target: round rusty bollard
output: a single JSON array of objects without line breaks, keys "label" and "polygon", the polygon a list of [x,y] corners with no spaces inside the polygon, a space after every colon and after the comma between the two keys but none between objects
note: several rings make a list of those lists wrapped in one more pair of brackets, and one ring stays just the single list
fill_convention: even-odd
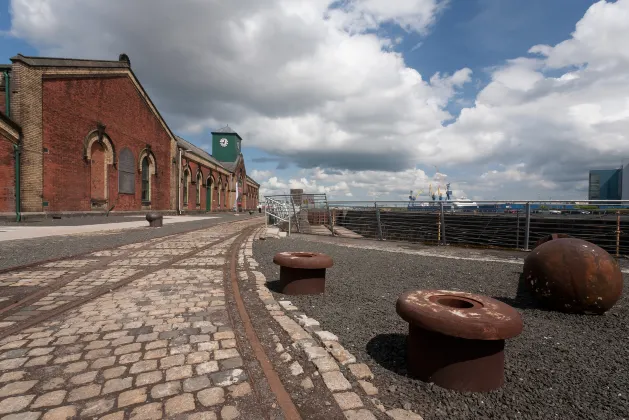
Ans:
[{"label": "round rusty bollard", "polygon": [[462,292],[442,290],[421,290],[407,292],[399,296],[396,305],[396,310],[399,316],[409,323],[409,335],[407,341],[407,367],[410,374],[425,382],[432,382],[443,388],[460,391],[485,392],[500,388],[504,383],[504,340],[519,335],[524,327],[520,314],[511,306],[489,297]]},{"label": "round rusty bollard", "polygon": [[313,294],[325,293],[325,277],[326,269],[333,266],[333,262],[332,258],[325,254],[308,252],[280,252],[274,256],[273,262],[280,266],[280,285],[281,293],[290,295]]},{"label": "round rusty bollard", "polygon": [[602,314],[613,307],[622,294],[623,280],[618,262],[606,251],[598,246],[585,240],[574,238],[563,238],[549,241],[534,249],[524,262],[524,282],[540,303],[552,309],[569,313],[579,313]]},{"label": "round rusty bollard", "polygon": [[163,225],[163,215],[159,213],[155,212],[151,212],[146,215],[146,219],[149,223],[150,228],[151,227],[162,227]]},{"label": "round rusty bollard", "polygon": [[548,235],[541,238],[536,242],[534,247],[532,248],[534,249],[543,244],[549,241],[558,239],[567,238],[573,238],[570,235],[561,233],[555,233]]}]

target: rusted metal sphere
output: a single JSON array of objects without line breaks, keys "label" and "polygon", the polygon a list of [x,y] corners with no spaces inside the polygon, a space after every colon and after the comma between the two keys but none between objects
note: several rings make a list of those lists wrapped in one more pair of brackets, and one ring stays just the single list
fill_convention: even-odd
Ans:
[{"label": "rusted metal sphere", "polygon": [[309,252],[280,252],[275,255],[273,259],[274,263],[280,266],[280,288],[282,293],[290,295],[315,294],[325,293],[325,279],[326,269],[333,266],[333,261],[331,257],[325,254]]},{"label": "rusted metal sphere", "polygon": [[526,285],[540,302],[549,308],[568,313],[580,313],[601,314],[612,308],[622,294],[623,280],[618,262],[606,251],[593,243],[577,238],[563,238],[549,241],[534,249],[526,259],[524,265],[524,280]]},{"label": "rusted metal sphere", "polygon": [[524,327],[520,314],[512,307],[490,297],[455,291],[441,290],[420,290],[407,292],[399,296],[396,305],[396,310],[400,317],[409,323],[409,334],[407,342],[407,364],[409,372],[420,380],[433,383],[444,388],[460,391],[485,392],[500,388],[504,382],[504,350],[505,340],[519,335]]},{"label": "rusted metal sphere", "polygon": [[537,241],[533,249],[534,249],[546,242],[553,240],[564,238],[573,238],[570,235],[561,233],[555,233],[548,235],[541,238]]}]

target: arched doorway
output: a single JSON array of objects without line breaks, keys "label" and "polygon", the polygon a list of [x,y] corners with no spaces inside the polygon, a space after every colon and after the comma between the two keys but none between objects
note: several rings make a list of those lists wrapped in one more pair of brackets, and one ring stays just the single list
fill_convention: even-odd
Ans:
[{"label": "arched doorway", "polygon": [[209,176],[206,181],[206,211],[209,212],[212,210],[212,201],[213,189],[214,185],[213,180],[211,176]]},{"label": "arched doorway", "polygon": [[101,143],[95,142],[91,145],[90,153],[91,159],[90,173],[91,177],[91,199],[93,206],[98,207],[105,205],[107,201],[107,172],[106,151],[104,146]]}]

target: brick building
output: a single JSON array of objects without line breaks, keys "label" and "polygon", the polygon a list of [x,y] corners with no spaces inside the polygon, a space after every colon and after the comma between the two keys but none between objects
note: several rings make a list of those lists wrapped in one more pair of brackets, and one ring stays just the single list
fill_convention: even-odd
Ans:
[{"label": "brick building", "polygon": [[247,176],[240,147],[241,137],[228,127],[212,133],[214,156],[175,135],[164,120],[133,72],[128,56],[121,54],[118,61],[107,61],[14,56],[11,65],[0,66],[0,187],[0,213],[13,212],[23,215],[68,212],[116,212],[152,210],[186,212],[224,211],[236,208],[244,210],[257,208],[259,184]]}]

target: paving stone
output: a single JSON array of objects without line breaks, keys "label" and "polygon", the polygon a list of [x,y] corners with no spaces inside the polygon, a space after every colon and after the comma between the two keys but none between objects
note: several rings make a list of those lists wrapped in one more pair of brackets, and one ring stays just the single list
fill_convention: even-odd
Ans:
[{"label": "paving stone", "polygon": [[6,385],[0,389],[0,397],[5,397],[14,395],[23,394],[30,390],[38,381],[36,380],[29,381],[19,381],[10,383]]},{"label": "paving stone", "polygon": [[239,415],[240,414],[236,407],[234,406],[224,406],[221,410],[221,419],[224,420],[232,420],[236,419]]},{"label": "paving stone", "polygon": [[83,349],[88,350],[99,349],[107,347],[110,343],[110,341],[106,340],[95,340],[97,341],[92,341]]},{"label": "paving stone", "polygon": [[[38,347],[40,348],[35,348],[28,352],[28,356],[32,357],[36,356],[40,356],[47,355],[56,349],[54,348],[56,347]],[[21,350],[23,349],[18,349]]]},{"label": "paving stone", "polygon": [[124,418],[124,411],[120,411],[118,412],[112,413],[99,418],[99,420],[123,420]]},{"label": "paving stone", "polygon": [[395,420],[423,420],[423,418],[419,415],[403,409],[394,409],[386,411],[386,414]]},{"label": "paving stone", "polygon": [[209,342],[212,340],[211,339],[210,335],[206,334],[202,335],[194,335],[190,336],[190,343],[193,344],[205,342]]},{"label": "paving stone", "polygon": [[131,366],[130,370],[130,374],[135,374],[153,370],[157,369],[157,360],[149,360],[145,361],[141,361],[136,363]]},{"label": "paving stone", "polygon": [[68,402],[70,402],[87,399],[94,397],[99,395],[101,389],[101,385],[96,384],[92,384],[78,388],[72,390],[68,398]]},{"label": "paving stone", "polygon": [[129,344],[118,347],[114,350],[114,355],[123,355],[129,353],[136,352],[140,350],[142,345],[139,343],[131,343],[133,344]]},{"label": "paving stone", "polygon": [[195,403],[194,398],[192,394],[182,394],[167,400],[164,405],[165,413],[168,416],[172,416],[194,410],[195,408]]},{"label": "paving stone", "polygon": [[162,358],[167,356],[167,349],[165,348],[161,348],[159,349],[152,350],[145,352],[143,359],[157,359]]},{"label": "paving stone", "polygon": [[101,358],[109,356],[111,352],[111,349],[106,348],[104,349],[100,349],[92,350],[85,354],[84,359],[88,360]]},{"label": "paving stone", "polygon": [[156,340],[158,341],[153,341],[146,344],[145,348],[147,349],[145,350],[150,350],[167,347],[168,342],[166,341],[168,340]]},{"label": "paving stone", "polygon": [[184,380],[183,387],[184,392],[194,392],[205,388],[209,388],[211,386],[211,382],[209,378],[205,375],[195,377]]},{"label": "paving stone", "polygon": [[80,353],[72,353],[74,354],[70,354],[63,356],[58,357],[52,362],[55,364],[63,364],[65,363],[78,361],[81,358],[82,354]]},{"label": "paving stone", "polygon": [[76,407],[72,406],[63,406],[65,407],[60,407],[48,410],[43,416],[42,420],[66,420],[71,419],[76,416],[77,412]]},{"label": "paving stone", "polygon": [[84,361],[80,361],[78,362],[72,363],[66,366],[65,370],[64,368],[64,373],[68,374],[81,372],[81,371],[85,370],[88,366],[88,362]]},{"label": "paving stone", "polygon": [[0,414],[13,413],[22,410],[27,407],[30,403],[35,397],[35,395],[21,395],[23,396],[10,397],[0,401]]},{"label": "paving stone", "polygon": [[333,394],[334,397],[342,411],[359,408],[363,407],[363,404],[360,398],[356,393],[352,392],[342,392]]},{"label": "paving stone", "polygon": [[115,400],[111,398],[107,399],[101,399],[93,401],[86,403],[84,408],[81,412],[81,418],[94,416],[100,414],[104,413],[111,410],[114,406]]},{"label": "paving stone", "polygon": [[215,350],[214,353],[214,359],[216,360],[220,360],[227,359],[235,357],[239,357],[239,352],[235,349],[225,349],[223,350]]},{"label": "paving stone", "polygon": [[57,390],[59,391],[54,391],[44,394],[37,398],[31,407],[32,408],[46,407],[60,405],[63,401],[66,395],[66,390]]},{"label": "paving stone", "polygon": [[21,412],[23,413],[12,414],[2,417],[3,420],[38,420],[41,415],[41,413],[37,412]]},{"label": "paving stone", "polygon": [[0,371],[5,370],[13,370],[18,368],[25,364],[27,362],[28,358],[14,358],[12,359],[0,360]]},{"label": "paving stone", "polygon": [[370,396],[376,395],[378,393],[378,389],[372,384],[371,383],[364,380],[359,380],[358,382],[365,393]]},{"label": "paving stone", "polygon": [[25,371],[12,371],[14,372],[9,372],[5,373],[0,376],[0,383],[3,382],[10,382],[20,380],[23,378],[26,373]]},{"label": "paving stone", "polygon": [[181,354],[165,357],[160,360],[160,368],[162,369],[166,369],[171,367],[183,365],[185,361],[185,355]]},{"label": "paving stone", "polygon": [[306,377],[305,379],[301,381],[300,385],[306,390],[311,389],[315,386],[314,385],[311,378],[310,377]]},{"label": "paving stone", "polygon": [[234,357],[236,358],[232,358],[220,361],[220,370],[225,370],[237,368],[243,366],[243,361],[241,357]]},{"label": "paving stone", "polygon": [[137,336],[136,342],[140,342],[138,343],[152,341],[159,339],[158,338],[159,333],[155,332],[156,333],[142,334]]},{"label": "paving stone", "polygon": [[178,366],[170,368],[166,372],[166,381],[169,381],[181,379],[188,378],[192,376],[192,367],[189,365],[185,365],[183,366]]},{"label": "paving stone", "polygon": [[213,388],[207,389],[197,392],[197,398],[202,405],[206,407],[213,406],[224,403],[225,401],[224,395],[225,393],[223,389],[224,388],[217,387]]},{"label": "paving stone", "polygon": [[377,420],[373,413],[372,413],[366,409],[360,409],[358,410],[349,410],[344,412],[344,414],[347,420]]},{"label": "paving stone", "polygon": [[151,397],[155,399],[164,397],[174,395],[181,392],[181,384],[178,380],[173,382],[167,382],[163,384],[159,384],[154,386],[151,390]]},{"label": "paving stone", "polygon": [[78,385],[93,382],[98,372],[96,371],[90,371],[92,372],[87,372],[74,376],[70,379],[70,382],[75,385]]},{"label": "paving stone", "polygon": [[131,353],[125,354],[120,356],[118,362],[120,364],[125,364],[134,363],[138,361],[142,358],[142,352],[137,352],[135,353]]},{"label": "paving stone", "polygon": [[250,382],[245,382],[235,385],[229,386],[228,389],[232,397],[237,398],[239,398],[247,395],[251,393],[252,389],[249,383]]},{"label": "paving stone", "polygon": [[135,404],[142,403],[146,401],[147,396],[146,392],[146,388],[138,388],[140,389],[135,389],[121,393],[118,397],[118,408],[120,408]]},{"label": "paving stone", "polygon": [[112,368],[108,369],[103,372],[103,377],[106,379],[110,379],[119,377],[123,375],[126,371],[126,367],[122,366]]},{"label": "paving stone", "polygon": [[42,389],[45,391],[61,388],[65,383],[65,379],[64,378],[56,377],[58,378],[53,378],[49,380],[42,385]]},{"label": "paving stone", "polygon": [[322,378],[329,389],[334,392],[339,391],[343,391],[351,389],[351,385],[343,375],[340,371],[333,371],[327,372],[321,374]]},{"label": "paving stone", "polygon": [[154,371],[150,372],[142,373],[137,376],[135,385],[138,386],[148,385],[159,382],[163,379],[163,373],[160,371]]},{"label": "paving stone", "polygon": [[162,419],[162,403],[152,403],[136,407],[131,413],[130,420],[158,420]]},{"label": "paving stone", "polygon": [[206,412],[199,412],[191,414],[189,414],[186,418],[186,420],[217,420],[216,414],[214,412],[208,411]]},{"label": "paving stone", "polygon": [[235,348],[236,346],[236,340],[232,339],[229,339],[225,340],[221,340],[220,344],[222,349]]},{"label": "paving stone", "polygon": [[227,386],[239,383],[247,379],[246,373],[241,369],[229,369],[231,370],[222,371],[210,374],[210,377],[214,385],[219,386]]},{"label": "paving stone", "polygon": [[310,360],[321,358],[324,358],[328,356],[328,354],[327,350],[321,347],[317,346],[314,346],[305,348],[304,349],[309,361]]},{"label": "paving stone", "polygon": [[100,369],[106,367],[108,367],[114,365],[116,358],[115,356],[110,356],[112,357],[109,357],[97,359],[93,362],[92,361],[91,368],[94,369]]},{"label": "paving stone", "polygon": [[338,337],[332,333],[328,331],[315,331],[315,334],[323,341],[338,341]]},{"label": "paving stone", "polygon": [[339,371],[339,367],[335,360],[330,357],[321,358],[315,359],[313,361],[317,368],[320,373],[324,373],[334,371]]},{"label": "paving stone", "polygon": [[216,361],[211,361],[209,362],[201,363],[195,367],[195,372],[199,375],[216,372],[219,370],[218,362]]},{"label": "paving stone", "polygon": [[113,392],[117,392],[121,391],[125,389],[131,388],[133,379],[132,377],[127,377],[125,378],[111,379],[106,382],[103,388],[102,394],[105,395]]},{"label": "paving stone", "polygon": [[170,348],[170,354],[173,355],[182,354],[186,354],[192,352],[192,346],[188,344],[182,344],[184,345],[180,345],[173,347]]},{"label": "paving stone", "polygon": [[218,341],[226,339],[234,339],[235,337],[233,331],[222,331],[224,332],[220,332],[214,333],[214,337],[213,335],[214,340]]},{"label": "paving stone", "polygon": [[219,343],[215,341],[211,341],[209,342],[205,342],[199,343],[198,342],[197,347],[199,351],[211,351],[218,350],[219,348]]}]

